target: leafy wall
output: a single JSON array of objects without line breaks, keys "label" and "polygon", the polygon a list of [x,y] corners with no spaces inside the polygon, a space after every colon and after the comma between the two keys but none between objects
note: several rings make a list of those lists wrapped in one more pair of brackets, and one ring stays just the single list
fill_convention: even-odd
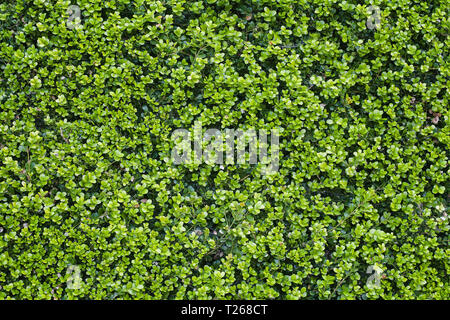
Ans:
[{"label": "leafy wall", "polygon": [[[81,18],[73,20],[68,1],[11,0],[0,3],[0,298],[31,299],[255,299],[449,299],[449,280],[448,163],[449,141],[449,2],[444,0],[417,1],[399,0],[394,1],[280,0],[219,0],[197,1],[173,0],[77,0]],[[178,128],[191,128],[196,120],[206,128],[283,128],[280,138],[280,166],[275,175],[261,175],[261,165],[173,165],[170,160],[171,133]],[[379,7],[379,22],[375,17],[370,5]],[[380,270],[374,283],[372,270]]]}]

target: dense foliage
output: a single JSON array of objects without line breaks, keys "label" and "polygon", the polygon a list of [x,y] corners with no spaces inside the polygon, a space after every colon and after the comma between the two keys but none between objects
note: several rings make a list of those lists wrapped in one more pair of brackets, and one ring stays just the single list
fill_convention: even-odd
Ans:
[{"label": "dense foliage", "polygon": [[[449,1],[375,0],[363,4],[355,0],[206,0],[72,0],[0,0],[0,299],[192,299],[196,298],[239,299],[269,298],[280,299],[450,299],[449,275],[448,165],[449,135]],[[280,168],[274,175],[261,175],[261,165],[174,165],[169,158],[173,145],[171,134],[176,128],[191,128],[196,120],[206,128],[283,128],[280,138]],[[371,15],[370,4],[380,8],[380,23],[374,28],[366,27]],[[382,271],[379,287],[368,285],[370,265]],[[73,21],[75,28],[67,28],[70,4],[80,7],[81,18]],[[69,287],[74,268],[80,269],[81,286]]]}]

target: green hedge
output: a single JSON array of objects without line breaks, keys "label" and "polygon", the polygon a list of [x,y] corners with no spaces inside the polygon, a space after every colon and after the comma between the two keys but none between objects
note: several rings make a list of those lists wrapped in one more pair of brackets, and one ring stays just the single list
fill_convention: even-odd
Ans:
[{"label": "green hedge", "polygon": [[[10,0],[0,3],[0,299],[262,299],[449,299],[449,175],[449,1],[374,0],[361,5],[357,0],[219,0],[197,1],[175,0],[76,0],[82,17],[74,20],[67,0]],[[261,165],[174,165],[169,161],[172,148],[171,133],[178,128],[190,128],[199,120],[205,128],[282,128],[280,143],[280,167],[276,175],[261,175]],[[370,29],[368,21],[378,22],[370,5],[380,7],[379,23]],[[379,270],[379,285],[373,285],[374,270]],[[74,285],[74,273],[80,276]]]}]

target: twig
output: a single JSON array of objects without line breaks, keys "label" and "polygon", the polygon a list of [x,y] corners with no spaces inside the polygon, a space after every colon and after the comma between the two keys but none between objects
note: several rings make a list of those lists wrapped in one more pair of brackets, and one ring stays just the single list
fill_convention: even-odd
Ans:
[{"label": "twig", "polygon": [[66,143],[69,143],[69,140],[66,138],[65,137],[63,133],[62,128],[60,128],[60,134],[63,139]]},{"label": "twig", "polygon": [[349,275],[348,275],[344,277],[338,284],[332,293],[329,297],[330,300],[331,298],[334,294],[336,291],[340,286],[346,278],[348,278]]}]

